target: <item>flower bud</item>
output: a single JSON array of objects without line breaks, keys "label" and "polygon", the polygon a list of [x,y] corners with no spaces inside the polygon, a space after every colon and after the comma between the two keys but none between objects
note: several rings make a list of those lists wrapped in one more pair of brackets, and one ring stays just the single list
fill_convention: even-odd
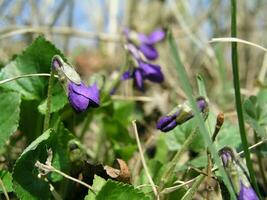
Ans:
[{"label": "flower bud", "polygon": [[[163,132],[167,132],[171,130],[176,127],[176,126],[185,122],[192,118],[194,116],[191,108],[189,107],[188,102],[186,102],[184,103],[179,105],[175,108],[167,115],[160,118],[157,124],[157,129],[161,130]],[[197,105],[201,112],[204,113],[207,111],[208,107],[208,105],[204,97],[198,97],[197,100]]]},{"label": "flower bud", "polygon": [[252,187],[250,183],[248,174],[245,167],[241,161],[236,158],[235,155],[234,151],[230,148],[229,147],[225,147],[219,151],[220,156],[222,160],[222,162],[228,176],[229,177],[235,192],[238,198],[238,200],[259,200],[258,196],[257,195]]}]

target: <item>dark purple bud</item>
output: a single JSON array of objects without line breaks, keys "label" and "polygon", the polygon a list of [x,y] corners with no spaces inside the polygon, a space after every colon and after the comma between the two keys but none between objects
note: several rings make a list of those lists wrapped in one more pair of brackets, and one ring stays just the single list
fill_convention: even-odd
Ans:
[{"label": "dark purple bud", "polygon": [[[157,124],[157,129],[158,129],[164,132],[167,132],[171,130],[177,126],[178,125],[182,124],[190,119],[194,116],[191,109],[188,105],[188,101],[184,103],[179,105],[170,113],[173,113],[168,115],[160,118]],[[198,97],[197,100],[197,104],[201,112],[204,113],[206,110],[208,106],[208,105],[204,98],[202,97]]]},{"label": "dark purple bud", "polygon": [[99,97],[99,91],[96,84],[91,85],[93,86],[88,87],[83,84],[85,83],[81,83],[80,85],[70,82],[68,85],[68,98],[71,105],[77,112],[82,112],[86,111],[88,107],[92,106],[93,107],[98,107],[99,105],[100,98]]},{"label": "dark purple bud", "polygon": [[156,126],[157,128],[158,129],[162,131],[163,132],[167,132],[171,130],[177,126],[176,118],[178,114],[174,114],[170,116],[164,116],[160,118]]},{"label": "dark purple bud", "polygon": [[161,69],[159,65],[155,65],[150,63],[142,62],[144,61],[139,61],[139,68],[142,70],[144,78],[148,79],[153,82],[159,83],[163,82],[164,78],[163,73],[162,75]]},{"label": "dark purple bud", "polygon": [[147,35],[140,33],[139,35],[139,39],[141,42],[142,43],[149,44],[147,45],[152,45],[164,39],[166,35],[165,31],[162,29],[158,29],[154,31],[151,34]]},{"label": "dark purple bud", "polygon": [[122,80],[126,80],[132,78],[132,75],[130,71],[126,71],[122,74],[121,79]]},{"label": "dark purple bud", "polygon": [[148,60],[154,60],[158,58],[158,51],[153,47],[155,46],[144,44],[146,43],[142,43],[141,45],[140,43],[139,49],[144,55]]},{"label": "dark purple bud", "polygon": [[56,70],[62,66],[63,65],[63,61],[60,56],[56,55],[52,58],[52,65],[51,63],[52,67],[52,68],[56,69]]},{"label": "dark purple bud", "polygon": [[202,97],[198,97],[197,99],[197,103],[198,107],[199,108],[201,112],[203,112],[208,108],[206,100]]},{"label": "dark purple bud", "polygon": [[221,149],[219,153],[222,160],[223,166],[225,167],[229,166],[229,164],[233,162],[235,158],[232,149],[226,147],[222,149]]},{"label": "dark purple bud", "polygon": [[250,186],[246,187],[248,186],[245,186],[241,181],[241,186],[240,191],[238,196],[238,200],[259,200],[259,199],[253,188]]}]

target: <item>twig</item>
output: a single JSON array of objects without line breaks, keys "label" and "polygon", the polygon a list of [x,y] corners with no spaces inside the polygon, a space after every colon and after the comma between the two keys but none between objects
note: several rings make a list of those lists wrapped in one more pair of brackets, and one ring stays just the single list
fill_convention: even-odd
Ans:
[{"label": "twig", "polygon": [[84,182],[72,177],[57,169],[52,166],[43,164],[41,162],[37,161],[36,160],[35,166],[41,170],[45,171],[46,173],[50,172],[54,172],[57,173],[66,178],[82,185],[86,187],[91,190],[94,194],[96,194],[94,190],[91,186]]},{"label": "twig", "polygon": [[133,101],[137,101],[148,102],[152,101],[152,98],[151,97],[141,96],[126,96],[112,95],[112,99],[114,100],[118,100]]},{"label": "twig", "polygon": [[140,156],[145,172],[146,175],[152,187],[152,189],[154,193],[158,200],[159,200],[159,195],[155,185],[152,178],[149,173],[148,168],[146,164],[144,156],[142,152],[143,152],[140,141],[137,128],[136,123],[135,119],[134,121],[133,119],[132,123],[134,130],[134,132],[137,144],[139,150]]},{"label": "twig", "polygon": [[[14,77],[3,80],[0,81],[0,85],[8,82],[16,80],[21,78],[34,77],[43,77],[41,76],[46,77],[50,77],[50,74],[48,73],[37,73],[35,74],[29,74],[21,75]],[[57,77],[59,76],[55,75],[53,76]]]},{"label": "twig", "polygon": [[[161,191],[161,193],[166,194],[170,193],[176,190],[189,184],[193,182],[198,178],[196,177],[179,185],[172,186],[164,189],[164,190]],[[175,183],[180,183],[180,181],[176,181]]]},{"label": "twig", "polygon": [[[259,146],[267,141],[267,139],[263,139],[265,140],[262,140],[259,142],[249,147],[249,150],[251,150]],[[236,154],[239,156],[241,156],[244,152],[245,151],[242,151]]]},{"label": "twig", "polygon": [[0,184],[3,191],[4,195],[6,199],[7,200],[9,200],[8,191],[7,193],[6,187],[5,187],[3,182],[1,178],[0,179]]},{"label": "twig", "polygon": [[116,34],[101,33],[84,31],[85,30],[78,30],[80,29],[64,26],[59,26],[51,28],[52,27],[46,26],[35,27],[33,26],[18,26],[14,27],[14,30],[10,30],[10,28],[7,28],[8,31],[1,31],[4,32],[0,37],[0,40],[3,39],[21,34],[32,33],[38,33],[42,34],[49,33],[64,35],[69,35],[83,38],[98,39],[104,41],[113,42],[117,42],[121,41],[121,39],[120,35]]},{"label": "twig", "polygon": [[209,43],[220,42],[236,42],[250,45],[258,48],[262,50],[267,52],[267,49],[264,47],[259,45],[252,42],[251,42],[241,39],[233,37],[223,37],[221,38],[212,38],[209,42]]}]

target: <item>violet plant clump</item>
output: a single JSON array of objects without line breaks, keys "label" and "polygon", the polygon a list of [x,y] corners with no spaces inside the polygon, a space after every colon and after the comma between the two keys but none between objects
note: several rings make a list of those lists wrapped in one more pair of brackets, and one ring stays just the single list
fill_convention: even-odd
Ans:
[{"label": "violet plant clump", "polygon": [[53,57],[52,62],[52,68],[56,70],[58,73],[59,78],[64,86],[67,85],[67,91],[68,99],[70,104],[74,109],[74,110],[78,112],[82,112],[86,111],[89,107],[98,107],[100,103],[99,90],[96,84],[97,83],[95,83],[88,87],[82,82],[80,77],[78,73],[71,67],[60,58],[61,57],[57,55]]}]

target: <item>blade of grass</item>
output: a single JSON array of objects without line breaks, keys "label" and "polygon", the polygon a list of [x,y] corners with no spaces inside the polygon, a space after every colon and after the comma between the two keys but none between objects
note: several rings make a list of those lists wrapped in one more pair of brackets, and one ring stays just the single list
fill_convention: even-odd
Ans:
[{"label": "blade of grass", "polygon": [[[246,135],[242,106],[240,88],[239,80],[238,59],[237,45],[236,41],[231,43],[232,55],[232,62],[233,80],[234,84],[235,96],[236,109],[238,118],[240,134],[241,138],[242,146],[244,151],[247,167],[249,172],[253,187],[254,187],[258,195],[260,196],[259,190],[257,184],[255,177],[255,175],[252,164],[248,147],[248,143]],[[237,37],[236,15],[236,0],[231,0],[231,36],[233,37]]]},{"label": "blade of grass", "polygon": [[231,199],[236,199],[233,189],[230,184],[230,182],[221,164],[220,159],[217,152],[218,152],[212,142],[209,134],[205,125],[204,119],[202,117],[200,113],[194,98],[192,89],[184,67],[179,56],[175,41],[171,33],[169,33],[168,37],[168,41],[173,59],[178,72],[178,76],[180,80],[181,84],[182,87],[190,103],[197,121],[198,126],[201,134],[205,142],[205,143],[208,147],[217,166],[218,166],[219,170],[224,182],[228,189],[231,195]]}]

